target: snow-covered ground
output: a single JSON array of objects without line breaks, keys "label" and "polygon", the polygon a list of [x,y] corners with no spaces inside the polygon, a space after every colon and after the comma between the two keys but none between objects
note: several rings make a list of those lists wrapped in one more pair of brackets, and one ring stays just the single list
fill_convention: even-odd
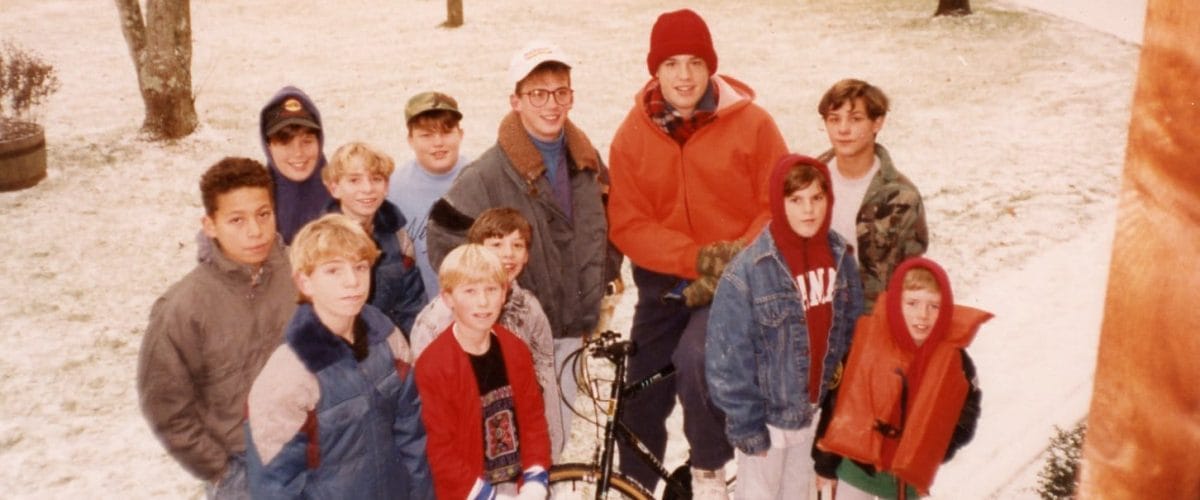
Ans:
[{"label": "snow-covered ground", "polygon": [[1010,0],[1016,3],[1025,5],[1031,8],[1072,20],[1111,34],[1129,42],[1141,45],[1147,6],[1147,0]]},{"label": "snow-covered ground", "polygon": [[[816,154],[827,144],[815,106],[820,95],[834,81],[851,75],[877,83],[895,102],[880,139],[925,195],[932,234],[931,256],[943,264],[953,278],[958,301],[996,312],[972,349],[984,387],[984,415],[974,442],[940,473],[932,491],[937,499],[1032,498],[1038,457],[1055,425],[1066,426],[1083,416],[1087,406],[1138,47],[1091,24],[1066,20],[1015,4],[976,0],[974,16],[934,20],[934,0],[866,0],[774,2],[532,1],[466,2],[466,26],[456,30],[440,29],[445,3],[432,0],[366,0],[354,3],[217,0],[192,2],[196,103],[203,125],[193,136],[170,143],[145,142],[137,133],[143,109],[113,3],[105,0],[4,0],[0,7],[0,34],[40,53],[58,69],[63,86],[42,113],[49,146],[50,176],[34,189],[0,195],[6,230],[0,245],[0,497],[195,498],[202,489],[165,454],[142,420],[134,387],[135,361],[152,300],[190,268],[201,209],[196,186],[200,172],[224,155],[262,156],[256,133],[258,108],[280,86],[294,83],[312,94],[326,119],[327,151],[348,140],[366,140],[402,159],[411,155],[404,140],[403,103],[412,93],[435,88],[457,97],[465,114],[465,151],[480,153],[494,141],[495,127],[507,109],[506,66],[511,52],[533,36],[558,41],[576,60],[573,82],[578,97],[572,116],[606,157],[612,134],[647,75],[644,64],[650,26],[659,12],[689,5],[709,20],[721,70],[751,84],[795,151]],[[618,306],[613,327],[627,329],[634,295],[629,289]],[[578,427],[572,455],[587,455],[589,433]],[[667,464],[677,465],[685,452],[681,437],[672,441]],[[1106,10],[1081,0],[1053,0],[1063,5]]]}]

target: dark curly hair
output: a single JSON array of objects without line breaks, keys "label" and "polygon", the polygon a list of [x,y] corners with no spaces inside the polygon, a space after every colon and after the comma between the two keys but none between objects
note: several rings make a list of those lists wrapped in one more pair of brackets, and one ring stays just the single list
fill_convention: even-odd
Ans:
[{"label": "dark curly hair", "polygon": [[199,184],[204,207],[207,215],[212,216],[217,210],[217,200],[218,196],[240,188],[249,187],[260,187],[266,189],[270,194],[272,206],[274,205],[273,181],[265,166],[253,159],[237,157],[226,157],[210,167],[201,177]]}]

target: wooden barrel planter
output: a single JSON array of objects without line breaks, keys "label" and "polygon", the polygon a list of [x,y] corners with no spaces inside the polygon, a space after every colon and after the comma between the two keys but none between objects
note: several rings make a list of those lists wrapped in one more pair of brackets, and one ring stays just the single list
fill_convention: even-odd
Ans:
[{"label": "wooden barrel planter", "polygon": [[10,191],[28,188],[33,186],[46,177],[47,164],[44,131],[40,125],[27,122],[10,122],[6,124],[0,124],[0,191]]}]

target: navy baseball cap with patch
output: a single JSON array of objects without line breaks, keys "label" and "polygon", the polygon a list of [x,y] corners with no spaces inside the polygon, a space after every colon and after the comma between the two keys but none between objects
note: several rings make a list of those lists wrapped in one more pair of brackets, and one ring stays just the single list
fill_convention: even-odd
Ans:
[{"label": "navy baseball cap with patch", "polygon": [[295,97],[287,97],[267,113],[267,122],[266,133],[269,137],[288,125],[301,125],[316,130],[322,129],[317,122],[313,113],[309,111],[301,100]]}]

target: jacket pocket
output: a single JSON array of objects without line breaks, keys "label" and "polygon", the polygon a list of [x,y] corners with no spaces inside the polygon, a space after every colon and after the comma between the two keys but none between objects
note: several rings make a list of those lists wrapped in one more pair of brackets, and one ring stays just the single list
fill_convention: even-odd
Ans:
[{"label": "jacket pocket", "polygon": [[789,406],[788,402],[795,397],[795,392],[802,389],[800,382],[806,379],[807,364],[803,362],[807,355],[807,339],[800,341],[799,337],[805,334],[804,319],[798,299],[790,292],[770,294],[754,301],[754,318],[761,352],[757,353],[759,383],[768,399],[768,407],[776,410]]}]

